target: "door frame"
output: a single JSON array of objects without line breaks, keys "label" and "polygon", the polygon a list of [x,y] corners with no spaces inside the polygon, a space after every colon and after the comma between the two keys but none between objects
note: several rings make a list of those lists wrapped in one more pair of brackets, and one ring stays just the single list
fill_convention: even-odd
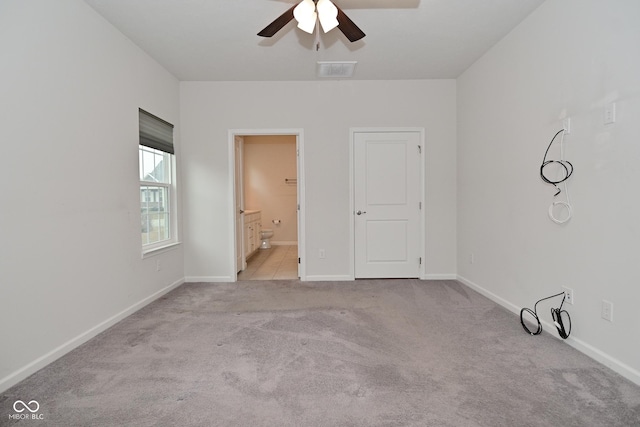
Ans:
[{"label": "door frame", "polygon": [[297,195],[299,208],[297,213],[298,225],[297,223],[298,255],[299,259],[298,270],[298,275],[301,281],[306,281],[305,254],[305,211],[304,158],[304,131],[300,128],[289,128],[287,129],[229,129],[228,133],[229,159],[229,221],[230,261],[230,276],[235,283],[237,280],[237,267],[236,256],[237,252],[236,241],[236,237],[237,229],[240,225],[236,223],[235,207],[236,203],[235,196],[235,136],[241,136],[296,135],[297,170]]},{"label": "door frame", "polygon": [[426,164],[427,152],[425,140],[425,129],[421,127],[355,127],[349,129],[349,191],[349,211],[351,218],[349,222],[349,245],[351,249],[349,256],[351,280],[355,280],[355,253],[356,249],[355,244],[355,133],[386,133],[409,132],[417,132],[420,136],[420,144],[422,148],[422,153],[420,165],[420,173],[421,179],[420,188],[422,199],[422,208],[420,214],[420,247],[422,262],[419,269],[420,275],[420,279],[424,280],[426,276],[426,261],[425,257],[426,251],[426,196],[425,192],[426,184],[425,180],[426,172]]},{"label": "door frame", "polygon": [[[238,236],[242,246],[245,240],[244,229],[244,198],[242,194],[240,194],[240,221],[242,221],[242,227],[238,227],[238,215],[235,209],[238,204],[238,188],[243,191],[244,187],[243,176],[244,171],[242,166],[240,166],[240,174],[236,173],[238,172],[237,164],[243,165],[244,149],[244,137],[235,134],[234,139],[234,220],[236,225],[235,232],[235,254],[236,260],[235,267],[237,271],[246,269],[247,265],[245,250],[242,250],[240,254],[240,260],[241,268],[238,264]],[[239,183],[235,180],[239,175]],[[238,155],[238,151],[241,153]]]}]

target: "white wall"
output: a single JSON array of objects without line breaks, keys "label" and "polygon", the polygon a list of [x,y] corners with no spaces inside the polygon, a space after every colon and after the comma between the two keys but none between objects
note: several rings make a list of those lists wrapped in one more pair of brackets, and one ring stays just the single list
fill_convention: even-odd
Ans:
[{"label": "white wall", "polygon": [[[640,383],[640,349],[637,306],[640,300],[639,241],[640,202],[636,185],[640,180],[640,24],[640,3],[636,0],[548,0],[518,27],[461,76],[458,82],[458,273],[462,279],[516,311],[523,307],[532,307],[536,300],[561,291],[561,285],[575,289],[575,304],[567,307],[574,325],[569,343]],[[538,175],[545,149],[566,114],[572,121],[571,133],[566,139],[566,157],[576,168],[568,183],[575,216],[565,225],[553,224],[546,212],[553,199],[554,188],[542,182]],[[604,104],[616,101],[618,115],[616,124],[603,125]],[[614,302],[614,323],[600,319],[602,299]],[[549,303],[538,306],[543,318],[550,322]],[[470,263],[470,254],[475,255],[475,263]],[[558,158],[556,146],[553,158]]]},{"label": "white wall", "polygon": [[243,182],[245,199],[245,210],[261,210],[262,229],[272,229],[274,234],[270,241],[275,244],[282,242],[289,244],[297,242],[297,184],[293,183],[287,183],[285,179],[296,179],[297,175],[296,142],[296,135],[257,135],[244,137],[244,151],[243,155],[244,165],[244,178]]},{"label": "white wall", "polygon": [[[345,81],[287,82],[181,82],[181,103],[184,182],[185,232],[185,274],[188,280],[228,280],[232,277],[229,227],[231,223],[229,203],[229,129],[303,129],[306,195],[306,273],[309,278],[344,278],[353,273],[350,264],[349,226],[352,216],[349,211],[349,127],[425,127],[427,162],[426,197],[427,229],[426,273],[431,277],[455,276],[455,206],[456,84],[454,80],[427,81]],[[326,259],[317,258],[320,247],[326,250]]]},{"label": "white wall", "polygon": [[[182,247],[145,260],[141,259],[139,190],[138,185],[138,106],[179,125],[179,88],[176,80],[80,0],[3,0],[0,5],[0,116],[2,155],[0,159],[0,179],[3,188],[0,215],[0,390],[5,389],[87,339],[169,286],[179,284],[184,272]],[[161,260],[161,271],[156,271],[156,260]]]},{"label": "white wall", "polygon": [[[639,181],[640,139],[640,59],[636,53],[640,42],[640,4],[635,0],[549,0],[456,81],[450,80],[426,81],[214,82],[181,84],[79,0],[4,0],[0,5],[0,124],[3,130],[0,178],[3,182],[0,261],[0,390],[7,388],[176,284],[185,276],[222,280],[231,279],[228,129],[304,129],[307,212],[307,273],[310,278],[349,276],[349,127],[425,127],[427,147],[426,193],[427,231],[426,271],[429,278],[455,275],[515,311],[567,285],[575,290],[576,304],[568,307],[574,322],[570,343],[640,383],[635,305],[640,299],[637,270],[640,206],[633,184]],[[178,154],[184,169],[185,262],[182,247],[145,259],[140,259],[137,147],[137,110],[139,106],[175,124]],[[565,226],[554,225],[545,215],[554,191],[537,177],[545,147],[566,114],[572,118],[572,133],[567,139],[567,157],[577,168],[569,184],[576,216]],[[617,103],[618,123],[605,126],[602,121],[603,105],[613,100]],[[600,319],[601,299],[615,303],[613,324]],[[317,258],[319,247],[327,251],[324,261]]]}]

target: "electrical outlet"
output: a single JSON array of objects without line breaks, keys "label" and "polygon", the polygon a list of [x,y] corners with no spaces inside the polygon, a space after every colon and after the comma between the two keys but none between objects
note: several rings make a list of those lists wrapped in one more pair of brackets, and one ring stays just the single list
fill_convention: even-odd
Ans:
[{"label": "electrical outlet", "polygon": [[161,270],[161,264],[160,260],[157,260],[156,266],[156,270],[159,271]]},{"label": "electrical outlet", "polygon": [[318,255],[320,259],[325,259],[325,250],[323,249],[319,249],[319,255]]},{"label": "electrical outlet", "polygon": [[611,124],[615,123],[616,119],[616,105],[615,101],[610,103],[606,104],[604,110],[604,124]]},{"label": "electrical outlet", "polygon": [[562,290],[565,294],[565,302],[569,304],[574,304],[574,293],[573,289],[566,287],[562,287]]},{"label": "electrical outlet", "polygon": [[469,257],[469,262],[470,264],[474,264],[475,260],[475,256],[472,252]]},{"label": "electrical outlet", "polygon": [[613,303],[609,301],[603,300],[602,299],[601,317],[606,320],[610,322],[614,321],[613,320]]}]

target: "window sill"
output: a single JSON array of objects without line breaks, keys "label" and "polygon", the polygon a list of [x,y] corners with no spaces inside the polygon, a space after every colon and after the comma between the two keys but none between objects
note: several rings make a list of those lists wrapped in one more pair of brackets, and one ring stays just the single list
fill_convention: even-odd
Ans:
[{"label": "window sill", "polygon": [[157,247],[147,249],[143,249],[142,254],[142,259],[143,259],[176,249],[182,242],[172,242],[165,245]]}]

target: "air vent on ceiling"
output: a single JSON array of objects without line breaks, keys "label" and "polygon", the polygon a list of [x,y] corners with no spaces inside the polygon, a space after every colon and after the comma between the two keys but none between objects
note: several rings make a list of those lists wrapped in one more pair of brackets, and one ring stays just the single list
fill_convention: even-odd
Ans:
[{"label": "air vent on ceiling", "polygon": [[317,73],[318,77],[331,78],[347,78],[353,76],[354,71],[357,61],[317,61]]}]

